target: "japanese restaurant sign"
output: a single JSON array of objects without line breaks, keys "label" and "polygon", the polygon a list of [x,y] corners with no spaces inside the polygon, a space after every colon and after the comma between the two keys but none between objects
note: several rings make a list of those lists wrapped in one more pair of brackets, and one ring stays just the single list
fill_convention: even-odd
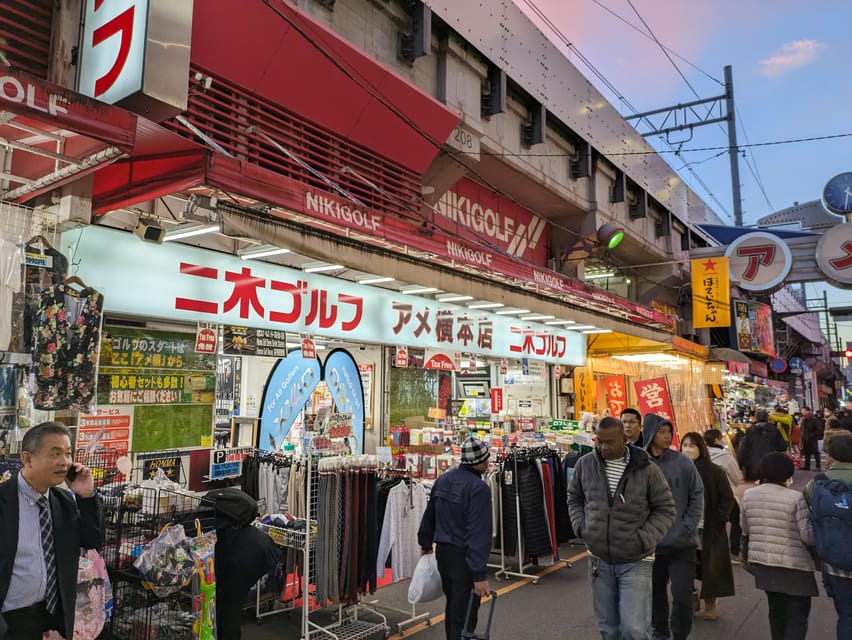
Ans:
[{"label": "japanese restaurant sign", "polygon": [[634,388],[636,393],[639,412],[644,416],[650,413],[655,414],[671,422],[673,426],[676,426],[667,380],[664,376],[643,380],[634,382]]},{"label": "japanese restaurant sign", "polygon": [[[586,344],[584,335],[571,331],[378,288],[365,287],[352,282],[259,262],[248,265],[238,258],[183,245],[139,243],[135,235],[87,226],[84,233],[74,229],[62,234],[62,250],[74,253],[79,261],[78,276],[105,295],[105,311],[196,322],[213,321],[390,345],[424,348],[429,347],[465,351],[492,358],[527,358],[555,364],[578,365],[585,364]],[[158,290],[157,296],[140,296],[137,291]],[[124,259],[132,253],[134,261]]]},{"label": "japanese restaurant sign", "polygon": [[610,416],[619,417],[624,409],[627,408],[627,393],[625,376],[621,375],[610,376],[603,379],[603,383],[609,408]]},{"label": "japanese restaurant sign", "polygon": [[717,258],[695,259],[691,261],[691,273],[693,312],[693,327],[698,328],[726,327],[730,326],[730,291],[729,260],[726,256]]}]

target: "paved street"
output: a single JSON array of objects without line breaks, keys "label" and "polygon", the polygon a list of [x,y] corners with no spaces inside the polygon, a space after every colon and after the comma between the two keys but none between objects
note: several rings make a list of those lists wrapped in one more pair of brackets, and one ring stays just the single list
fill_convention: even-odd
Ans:
[{"label": "paved street", "polygon": [[[542,576],[537,585],[528,580],[492,581],[492,588],[499,593],[491,636],[493,640],[506,640],[520,638],[527,640],[547,640],[561,638],[576,640],[591,640],[600,638],[593,613],[588,578],[588,564],[582,547],[563,545],[560,557],[577,559],[571,568],[563,563],[541,570]],[[752,577],[736,564],[735,575],[737,596],[720,600],[720,617],[715,621],[704,621],[699,614],[696,618],[691,638],[699,640],[739,639],[760,640],[769,637],[767,606],[764,593],[755,589]],[[377,590],[375,598],[392,624],[392,638],[411,637],[421,640],[443,640],[442,600],[431,603],[428,609],[433,616],[431,627],[421,623],[409,627],[402,637],[394,623],[408,617],[381,607],[410,608],[405,601],[407,582]],[[285,615],[267,617],[261,627],[248,620],[243,628],[243,637],[248,640],[263,640],[275,638],[298,638],[298,616],[289,618]],[[813,599],[808,640],[829,640],[834,638],[835,615],[832,602],[826,597],[820,584],[821,597]],[[801,489],[813,474],[797,471],[795,487]]]}]

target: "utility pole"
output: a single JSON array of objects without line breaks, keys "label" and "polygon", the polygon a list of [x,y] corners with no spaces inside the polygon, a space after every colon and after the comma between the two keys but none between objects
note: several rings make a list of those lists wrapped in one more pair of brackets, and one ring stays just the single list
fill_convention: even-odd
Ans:
[{"label": "utility pole", "polygon": [[[721,95],[657,109],[625,117],[626,121],[636,121],[635,126],[643,137],[666,134],[686,130],[692,131],[696,127],[717,123],[725,123],[727,128],[735,227],[743,226],[743,218],[739,169],[739,150],[737,142],[733,85],[731,65],[726,65],[724,69],[724,81],[725,93]],[[650,126],[650,130],[639,131],[639,127],[643,120]],[[648,118],[658,116],[663,119],[657,126]],[[705,114],[699,113],[695,107],[707,105]]]}]

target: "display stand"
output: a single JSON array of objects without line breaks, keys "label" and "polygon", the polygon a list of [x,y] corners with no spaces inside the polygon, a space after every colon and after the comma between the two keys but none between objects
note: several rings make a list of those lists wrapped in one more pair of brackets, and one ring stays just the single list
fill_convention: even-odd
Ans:
[{"label": "display stand", "polygon": [[[279,546],[286,549],[302,552],[307,544],[308,533],[294,530],[290,530],[264,524],[259,522],[254,525],[265,532]],[[282,613],[289,613],[299,608],[297,602],[299,578],[295,577],[294,582],[285,584],[285,589],[292,586],[292,597],[285,607],[277,607],[265,612],[261,612],[262,599],[261,582],[258,582],[256,592],[256,623],[261,624],[263,618]]]},{"label": "display stand", "polygon": [[[533,584],[537,584],[539,580],[539,576],[525,572],[525,569],[535,565],[529,564],[524,564],[524,548],[522,531],[521,527],[520,504],[519,492],[516,487],[514,499],[515,501],[517,536],[517,571],[507,569],[507,559],[505,551],[505,538],[503,525],[500,527],[501,545],[500,553],[501,559],[500,570],[495,573],[495,577],[502,575],[506,577],[512,576],[531,580]],[[513,468],[513,482],[518,482],[517,458],[512,456]],[[499,483],[500,510],[501,516],[505,511],[503,508],[503,482]]]}]

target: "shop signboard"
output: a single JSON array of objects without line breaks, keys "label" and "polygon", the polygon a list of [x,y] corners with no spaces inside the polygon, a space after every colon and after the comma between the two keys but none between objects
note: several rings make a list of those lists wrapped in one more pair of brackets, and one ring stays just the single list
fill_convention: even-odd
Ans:
[{"label": "shop signboard", "polygon": [[609,412],[611,416],[619,417],[624,409],[627,408],[627,392],[625,376],[621,375],[607,377],[603,379],[603,384],[605,391],[608,404]]},{"label": "shop signboard", "polygon": [[269,374],[265,385],[261,404],[260,425],[257,445],[259,449],[274,451],[281,449],[293,424],[321,379],[322,373],[319,361],[315,358],[303,358],[300,350],[292,350],[287,357],[280,360]]},{"label": "shop signboard", "polygon": [[493,387],[490,389],[491,405],[491,413],[496,414],[502,411],[504,407],[504,402],[503,389],[498,387]]},{"label": "shop signboard", "polygon": [[235,448],[215,449],[211,451],[210,456],[209,478],[211,481],[241,476],[242,472],[242,463],[244,459],[253,453],[253,448]]},{"label": "shop signboard", "polygon": [[[78,275],[105,295],[105,311],[194,322],[210,321],[311,334],[375,344],[400,345],[422,349],[428,347],[466,351],[490,358],[526,358],[554,364],[584,365],[586,352],[585,336],[581,333],[415,296],[256,261],[247,267],[239,258],[183,245],[140,243],[134,235],[87,226],[85,234],[75,229],[62,234],[62,249],[78,259]],[[157,288],[158,296],[140,296],[137,292]],[[125,260],[132,253],[134,261]]]},{"label": "shop signboard", "polygon": [[155,479],[158,469],[162,469],[166,477],[173,482],[182,482],[181,473],[181,456],[179,452],[174,452],[169,455],[163,455],[162,453],[152,454],[143,454],[137,455],[137,461],[141,462],[144,479]]},{"label": "shop signboard", "polygon": [[852,284],[852,223],[847,223],[833,227],[829,232],[823,234],[817,244],[816,253],[816,262],[830,283],[847,288]]},{"label": "shop signboard", "polygon": [[733,305],[734,320],[732,342],[736,343],[738,350],[746,352],[756,353],[775,357],[774,330],[772,324],[772,310],[770,305],[748,300],[734,300]]},{"label": "shop signboard", "polygon": [[426,348],[424,354],[423,368],[427,369],[447,371],[457,371],[461,369],[461,361],[462,357],[461,352]]},{"label": "shop signboard", "polygon": [[648,379],[634,382],[634,387],[637,398],[638,410],[642,415],[655,414],[667,420],[676,426],[667,380],[665,376]]},{"label": "shop signboard", "polygon": [[693,327],[698,328],[730,327],[730,296],[729,261],[727,257],[717,258],[695,259],[691,261],[691,275],[693,310]]},{"label": "shop signboard", "polygon": [[761,231],[746,234],[738,238],[727,247],[724,255],[729,258],[731,280],[740,288],[749,291],[767,291],[780,287],[790,272],[793,262],[791,249],[784,240],[771,233]]},{"label": "shop signboard", "polygon": [[334,349],[326,356],[322,369],[322,375],[331,395],[337,412],[351,415],[351,431],[359,445],[359,453],[363,453],[364,441],[364,391],[357,363],[348,351],[343,349]]}]

